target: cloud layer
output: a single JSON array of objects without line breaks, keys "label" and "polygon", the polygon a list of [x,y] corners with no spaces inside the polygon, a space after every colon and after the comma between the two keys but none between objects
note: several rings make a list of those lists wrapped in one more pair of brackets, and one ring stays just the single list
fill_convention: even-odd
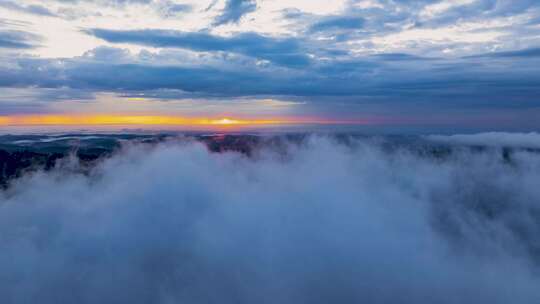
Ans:
[{"label": "cloud layer", "polygon": [[538,221],[540,193],[536,184],[540,177],[540,157],[537,153],[516,151],[509,162],[496,147],[478,153],[461,148],[442,158],[419,148],[395,148],[377,140],[352,140],[346,145],[331,138],[312,137],[303,142],[285,144],[282,149],[263,147],[252,159],[233,153],[211,154],[201,145],[187,141],[172,142],[155,146],[130,146],[100,164],[87,175],[80,174],[76,161],[67,162],[51,172],[25,176],[0,195],[0,298],[9,303],[41,302],[116,303],[307,303],[350,302],[391,303],[533,303],[540,300],[538,243],[540,232]]},{"label": "cloud layer", "polygon": [[[232,112],[226,104],[250,99],[254,109],[260,99],[298,100],[303,105],[287,112],[289,116],[315,116],[330,120],[359,121],[375,117],[380,121],[398,121],[431,126],[429,132],[450,125],[454,132],[465,124],[475,130],[537,130],[540,126],[538,102],[540,79],[537,67],[540,63],[540,8],[538,1],[524,0],[391,1],[387,0],[337,0],[331,3],[320,0],[261,1],[251,0],[115,0],[50,0],[46,2],[35,0],[0,0],[0,51],[0,102],[8,91],[20,90],[20,102],[9,100],[9,112],[20,113],[67,112],[77,108],[78,100],[68,101],[60,94],[54,100],[52,90],[84,90],[97,97],[104,95],[130,96],[135,94],[149,102],[166,99],[181,102],[196,99],[195,106],[201,111],[213,106],[211,101],[217,97],[224,100],[220,113]],[[27,101],[40,88],[51,97],[45,101],[38,98]],[[129,107],[111,105],[101,111],[132,111]],[[86,101],[101,108],[100,99]],[[162,111],[158,102],[150,112]],[[284,114],[264,112],[270,117]],[[159,98],[160,92],[167,92],[166,98]],[[179,92],[173,99],[171,91]]]},{"label": "cloud layer", "polygon": [[255,11],[257,7],[256,0],[226,0],[225,7],[223,11],[220,15],[215,18],[213,25],[217,26],[233,22],[238,22],[243,16],[247,14]]},{"label": "cloud layer", "polygon": [[535,132],[518,134],[501,132],[492,132],[488,133],[475,134],[463,135],[453,135],[447,136],[433,135],[425,137],[430,140],[442,142],[459,145],[472,145],[481,146],[500,147],[523,148],[529,148],[540,149],[540,134]]}]

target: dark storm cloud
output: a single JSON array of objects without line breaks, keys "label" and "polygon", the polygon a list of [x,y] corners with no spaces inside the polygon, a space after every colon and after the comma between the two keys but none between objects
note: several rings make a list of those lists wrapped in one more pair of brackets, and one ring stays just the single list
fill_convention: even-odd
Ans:
[{"label": "dark storm cloud", "polygon": [[296,66],[300,67],[309,64],[309,58],[302,52],[300,43],[297,39],[289,38],[275,38],[263,36],[252,32],[243,33],[227,37],[218,36],[202,32],[186,32],[167,30],[121,30],[91,29],[84,32],[112,43],[130,43],[155,47],[181,48],[204,52],[219,51],[235,53],[257,58],[269,60],[275,63],[287,66]]},{"label": "dark storm cloud", "polygon": [[255,11],[257,9],[257,5],[256,0],[226,0],[225,8],[223,10],[220,15],[215,18],[213,25],[217,26],[229,23],[237,23],[245,15]]},{"label": "dark storm cloud", "polygon": [[7,303],[158,303],[426,303],[462,304],[477,303],[536,303],[540,301],[540,260],[538,256],[540,200],[538,187],[540,160],[538,153],[522,151],[511,155],[511,161],[505,160],[499,147],[476,152],[456,146],[448,157],[436,157],[419,148],[388,150],[384,142],[372,140],[352,141],[351,145],[340,144],[332,139],[314,137],[300,144],[289,143],[278,153],[269,146],[250,159],[235,153],[212,154],[199,144],[175,142],[152,147],[144,146],[127,147],[85,174],[75,158],[58,166],[55,170],[26,175],[0,194],[0,298]]}]

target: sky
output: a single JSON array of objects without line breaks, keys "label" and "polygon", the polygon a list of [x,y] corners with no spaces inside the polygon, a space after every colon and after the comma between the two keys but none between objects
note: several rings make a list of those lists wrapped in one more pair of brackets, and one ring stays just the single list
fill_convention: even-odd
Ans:
[{"label": "sky", "polygon": [[330,2],[321,0],[58,0],[0,0],[0,125],[104,124],[117,123],[152,124],[231,125],[296,123],[313,124],[349,124],[371,127],[385,127],[399,131],[401,127],[418,128],[427,132],[439,130],[482,130],[535,131],[540,129],[540,1],[534,0],[335,0]]}]

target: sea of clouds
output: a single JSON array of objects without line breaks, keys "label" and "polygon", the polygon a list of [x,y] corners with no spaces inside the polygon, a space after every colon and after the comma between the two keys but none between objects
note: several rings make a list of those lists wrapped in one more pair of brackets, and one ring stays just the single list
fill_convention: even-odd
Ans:
[{"label": "sea of clouds", "polygon": [[504,158],[500,148],[492,147],[482,151],[458,149],[443,157],[402,148],[388,150],[377,140],[361,139],[346,145],[330,137],[312,137],[299,144],[290,143],[285,150],[263,148],[251,157],[235,153],[211,153],[201,144],[184,140],[164,143],[156,146],[140,145],[127,146],[83,175],[76,159],[67,160],[52,171],[26,174],[0,193],[0,303],[460,303],[540,303],[540,154],[533,151],[514,151],[510,159]]},{"label": "sea of clouds", "polygon": [[540,134],[535,132],[525,133],[494,132],[486,132],[488,133],[470,134],[442,135],[434,135],[426,136],[426,138],[433,141],[454,144],[487,146],[492,147],[503,147],[526,148],[540,149]]}]

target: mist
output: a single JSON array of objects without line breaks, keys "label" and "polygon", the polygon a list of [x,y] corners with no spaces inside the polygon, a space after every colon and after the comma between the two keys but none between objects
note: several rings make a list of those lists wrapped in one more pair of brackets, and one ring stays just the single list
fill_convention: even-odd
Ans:
[{"label": "mist", "polygon": [[476,145],[495,147],[533,148],[538,149],[540,148],[540,134],[536,132],[524,133],[494,132],[486,132],[488,133],[470,134],[459,134],[446,136],[440,135],[434,135],[426,136],[429,140],[453,144]]},{"label": "mist", "polygon": [[540,300],[540,154],[531,150],[516,150],[508,160],[495,145],[482,151],[454,147],[450,155],[439,157],[405,148],[386,150],[381,140],[356,139],[346,144],[329,136],[313,136],[300,143],[287,143],[283,149],[262,147],[249,157],[239,153],[210,153],[203,144],[187,140],[176,140],[156,145],[127,145],[89,170],[82,170],[76,158],[64,161],[51,171],[29,173],[12,182],[7,190],[0,192],[0,298],[2,303],[534,303]]}]

